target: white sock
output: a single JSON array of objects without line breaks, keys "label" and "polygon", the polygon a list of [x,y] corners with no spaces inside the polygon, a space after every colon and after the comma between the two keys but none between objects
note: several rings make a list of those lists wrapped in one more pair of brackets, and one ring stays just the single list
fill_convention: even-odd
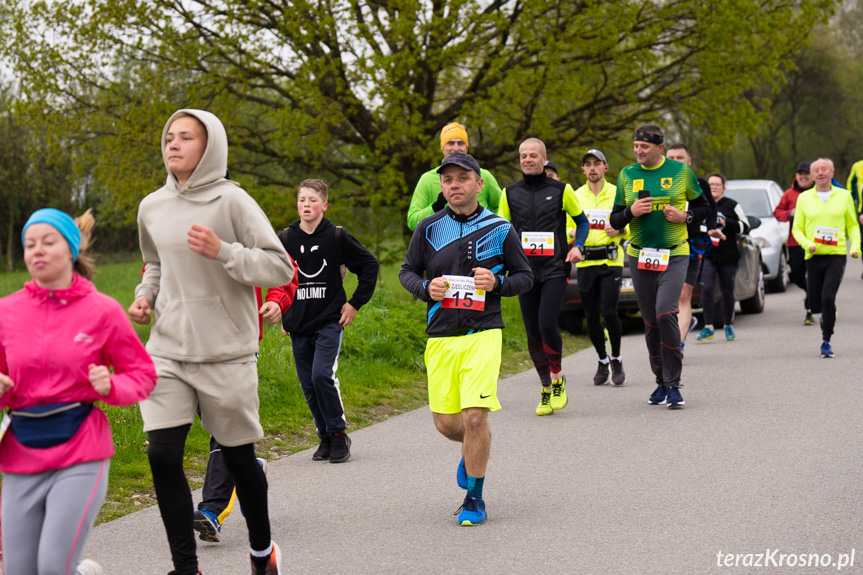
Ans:
[{"label": "white sock", "polygon": [[267,549],[261,551],[257,551],[253,549],[250,550],[250,554],[254,557],[267,557],[271,555],[273,551],[273,545],[272,540]]},{"label": "white sock", "polygon": [[606,364],[606,365],[609,364],[611,358],[607,357],[603,359],[599,359],[599,363]]}]

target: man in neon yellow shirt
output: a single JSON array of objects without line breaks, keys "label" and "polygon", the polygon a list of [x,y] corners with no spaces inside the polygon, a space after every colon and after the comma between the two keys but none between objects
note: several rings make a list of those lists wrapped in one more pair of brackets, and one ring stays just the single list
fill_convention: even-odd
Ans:
[{"label": "man in neon yellow shirt", "polygon": [[850,172],[846,188],[851,193],[861,229],[861,233],[863,233],[863,203],[861,195],[863,192],[863,159],[853,164]]},{"label": "man in neon yellow shirt", "polygon": [[852,258],[858,258],[861,250],[861,235],[852,197],[849,191],[833,186],[834,164],[830,159],[820,158],[811,164],[811,172],[816,186],[799,195],[795,211],[792,234],[805,252],[807,279],[807,297],[814,313],[822,313],[821,320],[822,334],[821,357],[830,358],[835,356],[830,343],[836,320],[835,298],[844,274],[848,244]]},{"label": "man in neon yellow shirt", "polygon": [[[622,233],[614,229],[608,221],[616,195],[616,186],[604,179],[609,167],[603,152],[591,148],[582,157],[582,169],[588,183],[575,190],[575,194],[589,221],[589,231],[584,250],[584,260],[577,263],[578,287],[586,317],[588,335],[599,357],[597,372],[594,377],[594,385],[603,385],[608,382],[610,367],[612,384],[621,385],[626,381],[620,352],[622,328],[617,311],[623,269],[623,250],[620,246],[620,240],[628,236],[628,226]],[[601,317],[604,320],[612,355],[607,355],[604,332]],[[574,238],[575,228],[568,232]]]},{"label": "man in neon yellow shirt", "polygon": [[[421,176],[414,191],[410,204],[407,217],[407,227],[413,231],[421,220],[444,208],[447,204],[442,192],[438,168],[433,168]],[[441,132],[441,148],[444,159],[455,152],[468,153],[468,138],[465,128],[460,124],[455,122],[445,126]],[[496,213],[500,203],[501,189],[493,176],[487,169],[481,169],[481,177],[483,181],[483,185],[477,197],[478,204]]]}]

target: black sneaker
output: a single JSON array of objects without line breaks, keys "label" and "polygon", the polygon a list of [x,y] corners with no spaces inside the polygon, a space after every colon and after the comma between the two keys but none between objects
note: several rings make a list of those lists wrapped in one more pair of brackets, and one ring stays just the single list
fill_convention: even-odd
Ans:
[{"label": "black sneaker", "polygon": [[594,377],[593,382],[596,386],[604,385],[608,382],[609,378],[609,364],[599,361],[597,371]]},{"label": "black sneaker", "polygon": [[331,439],[329,436],[322,439],[318,448],[313,454],[313,461],[324,461],[330,459],[331,447]]},{"label": "black sneaker", "polygon": [[621,385],[625,383],[625,374],[622,365],[622,361],[615,359],[611,359],[610,363],[611,371],[611,379],[613,384],[617,386]]},{"label": "black sneaker", "polygon": [[345,432],[336,432],[332,435],[330,451],[330,463],[337,463],[346,462],[350,457],[350,452],[351,440]]}]

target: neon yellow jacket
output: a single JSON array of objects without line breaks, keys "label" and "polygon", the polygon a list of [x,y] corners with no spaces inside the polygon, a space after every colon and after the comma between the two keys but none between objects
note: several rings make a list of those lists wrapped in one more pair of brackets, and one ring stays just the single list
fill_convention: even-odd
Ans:
[{"label": "neon yellow jacket", "polygon": [[[609,212],[613,209],[616,192],[616,186],[605,180],[599,195],[594,195],[587,183],[574,191],[578,201],[593,226],[596,219],[594,215],[594,210],[605,210]],[[585,246],[602,246],[612,244],[621,244],[623,239],[629,238],[629,226],[627,226],[621,234],[611,238],[604,230],[591,228]],[[613,260],[602,259],[596,260],[586,260],[576,263],[577,268],[601,265],[618,266],[623,267],[624,250],[619,248],[617,258]],[[574,222],[567,215],[567,237],[570,237],[570,229],[575,228]]]},{"label": "neon yellow jacket", "polygon": [[863,213],[863,202],[861,202],[861,192],[863,192],[863,160],[861,160],[852,165],[846,188],[851,193],[857,213]]},{"label": "neon yellow jacket", "polygon": [[[792,230],[793,235],[805,252],[805,259],[809,259],[815,255],[847,255],[846,240],[850,240],[851,253],[860,253],[861,245],[861,235],[850,191],[834,186],[828,201],[824,203],[813,188],[800,194],[797,202]],[[822,242],[815,241],[816,227],[839,229],[836,245],[829,245]],[[810,246],[816,246],[815,254],[809,252]]]}]

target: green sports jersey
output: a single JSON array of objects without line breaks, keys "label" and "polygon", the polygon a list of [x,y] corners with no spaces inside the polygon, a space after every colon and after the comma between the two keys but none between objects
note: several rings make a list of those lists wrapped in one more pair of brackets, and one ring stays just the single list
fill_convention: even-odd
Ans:
[{"label": "green sports jersey", "polygon": [[630,245],[627,251],[630,257],[637,257],[640,247],[663,249],[671,248],[671,256],[688,255],[689,251],[687,227],[686,223],[672,223],[666,220],[663,209],[669,205],[686,212],[686,203],[700,196],[702,191],[695,175],[688,165],[664,157],[662,163],[654,168],[646,168],[636,162],[622,169],[618,177],[615,204],[626,207],[631,206],[638,198],[639,191],[646,190],[650,192],[653,207],[650,213],[634,218],[630,223]]}]

